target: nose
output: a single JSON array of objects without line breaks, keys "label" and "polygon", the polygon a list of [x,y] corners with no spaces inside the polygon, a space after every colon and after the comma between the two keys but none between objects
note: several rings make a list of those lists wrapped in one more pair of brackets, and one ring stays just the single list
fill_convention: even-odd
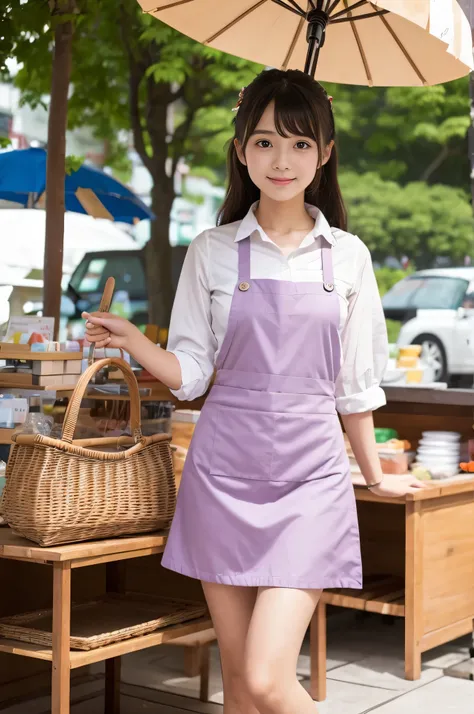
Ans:
[{"label": "nose", "polygon": [[273,166],[273,170],[284,171],[290,169],[290,164],[288,156],[286,150],[282,148],[276,155],[274,159]]}]

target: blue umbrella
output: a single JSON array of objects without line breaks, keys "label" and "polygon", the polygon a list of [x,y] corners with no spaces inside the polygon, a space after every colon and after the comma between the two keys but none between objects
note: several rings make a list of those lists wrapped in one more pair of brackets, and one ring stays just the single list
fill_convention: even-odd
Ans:
[{"label": "blue umbrella", "polygon": [[[138,220],[156,218],[152,212],[140,198],[124,185],[104,172],[83,164],[77,171],[65,176],[65,210],[104,217],[106,216],[115,221],[133,224]],[[14,202],[27,207],[35,207],[44,195],[46,187],[46,170],[47,152],[39,147],[20,150],[0,152],[0,199]]]}]

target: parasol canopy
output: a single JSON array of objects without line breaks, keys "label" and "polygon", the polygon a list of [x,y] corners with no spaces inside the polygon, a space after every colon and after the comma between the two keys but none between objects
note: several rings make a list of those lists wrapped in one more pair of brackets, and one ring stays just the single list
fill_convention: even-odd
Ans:
[{"label": "parasol canopy", "polygon": [[409,86],[432,85],[449,81],[468,74],[473,66],[470,24],[456,0],[139,0],[142,9],[175,29],[207,46],[272,67],[303,70],[320,80],[348,84],[376,86]]}]

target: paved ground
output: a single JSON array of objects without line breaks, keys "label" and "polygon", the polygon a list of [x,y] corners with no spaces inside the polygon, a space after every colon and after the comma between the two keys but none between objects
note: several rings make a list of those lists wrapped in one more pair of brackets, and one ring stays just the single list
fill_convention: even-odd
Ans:
[{"label": "paved ground", "polygon": [[[444,671],[468,659],[470,638],[464,638],[431,651],[424,656],[422,679],[417,682],[406,682],[403,676],[403,621],[397,620],[390,625],[374,614],[362,619],[353,613],[346,612],[330,619],[328,638],[328,699],[314,708],[322,714],[449,714],[469,714],[474,711],[474,682],[444,675]],[[203,704],[198,701],[198,678],[187,679],[182,676],[182,650],[174,647],[158,647],[123,657],[123,714],[222,714],[222,686],[217,648],[212,653],[210,703]],[[74,687],[72,695],[74,704],[70,714],[103,714],[102,693],[103,681],[98,665],[91,680]],[[20,702],[3,714],[46,714],[50,711],[48,697],[39,697],[33,703]],[[309,665],[308,646],[305,642],[299,661],[298,674],[304,686],[308,685]]]}]

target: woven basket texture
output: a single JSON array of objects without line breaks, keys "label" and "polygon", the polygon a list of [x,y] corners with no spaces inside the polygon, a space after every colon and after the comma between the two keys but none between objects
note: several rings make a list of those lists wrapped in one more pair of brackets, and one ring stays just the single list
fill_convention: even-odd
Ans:
[{"label": "woven basket texture", "polygon": [[[62,439],[54,439],[41,435],[19,435],[15,437],[6,471],[6,483],[3,495],[2,514],[13,530],[40,545],[46,546],[155,531],[169,526],[174,513],[176,502],[176,489],[170,441],[172,437],[166,433],[143,438],[140,427],[140,407],[138,387],[133,373],[124,360],[109,358],[95,363],[83,374],[70,402],[64,421]],[[92,375],[106,364],[116,364],[123,371],[130,388],[132,424],[132,447],[110,452],[111,438],[91,440],[93,448],[83,442],[75,444],[72,439],[83,393]]]}]

